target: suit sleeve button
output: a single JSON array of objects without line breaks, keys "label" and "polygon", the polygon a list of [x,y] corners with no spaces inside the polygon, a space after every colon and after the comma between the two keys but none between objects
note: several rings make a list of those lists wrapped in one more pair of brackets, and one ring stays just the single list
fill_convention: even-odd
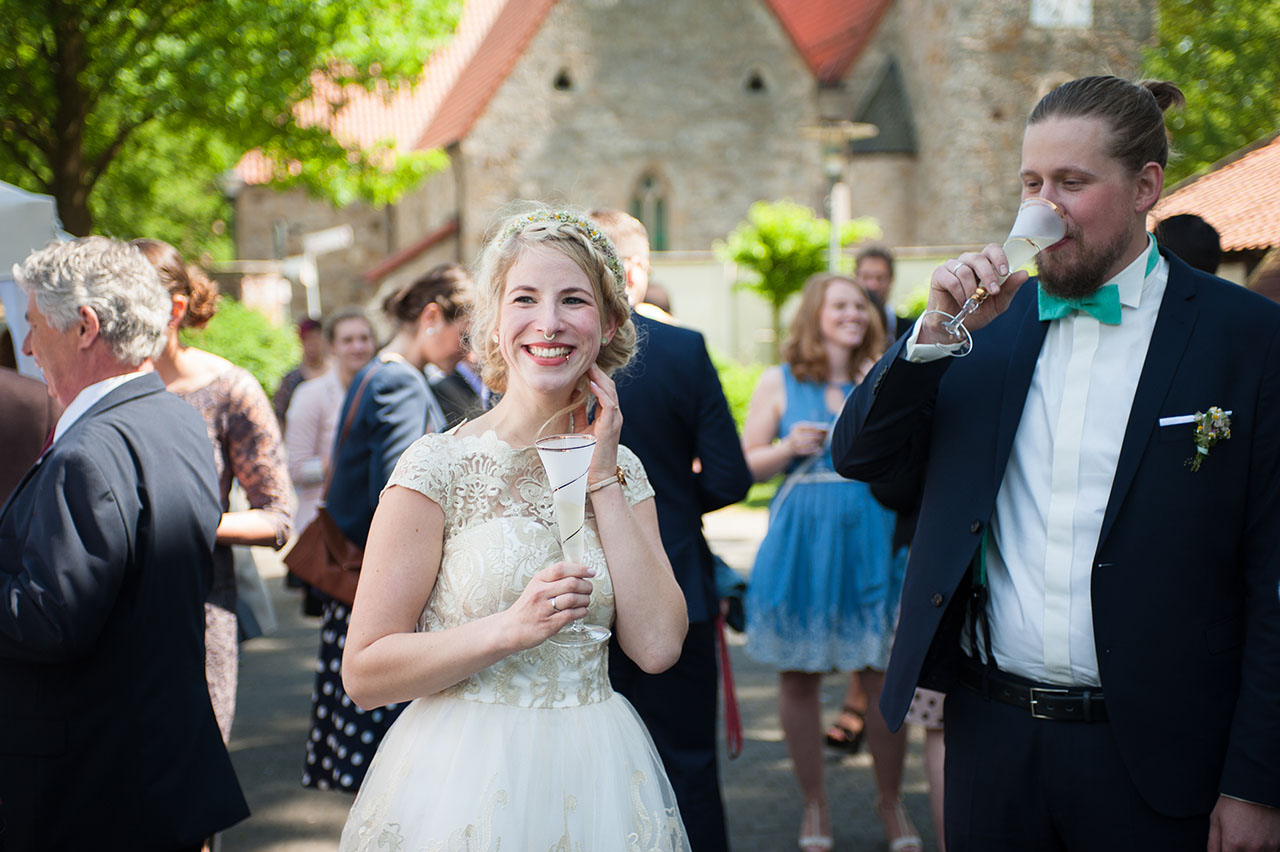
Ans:
[{"label": "suit sleeve button", "polygon": [[970,532],[975,534],[979,532],[982,528],[982,524],[980,520],[975,520],[971,522],[970,528]]},{"label": "suit sleeve button", "polygon": [[944,596],[939,593],[935,593],[931,598],[931,602],[934,607],[939,607],[943,604],[944,600]]}]

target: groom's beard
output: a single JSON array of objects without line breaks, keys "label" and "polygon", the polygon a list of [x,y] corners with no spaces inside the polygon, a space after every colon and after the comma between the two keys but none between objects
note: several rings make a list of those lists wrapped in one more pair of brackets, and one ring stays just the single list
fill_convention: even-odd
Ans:
[{"label": "groom's beard", "polygon": [[1105,283],[1108,274],[1122,257],[1129,242],[1129,235],[1120,233],[1109,243],[1089,247],[1075,234],[1073,240],[1074,258],[1063,257],[1051,252],[1041,252],[1037,258],[1037,263],[1040,285],[1045,292],[1062,298],[1079,299],[1092,293]]}]

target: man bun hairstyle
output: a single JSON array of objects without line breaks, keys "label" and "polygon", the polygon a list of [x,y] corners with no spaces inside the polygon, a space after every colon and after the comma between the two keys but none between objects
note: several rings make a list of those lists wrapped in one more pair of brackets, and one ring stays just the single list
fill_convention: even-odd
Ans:
[{"label": "man bun hairstyle", "polygon": [[1090,76],[1064,83],[1045,95],[1034,108],[1028,119],[1028,125],[1052,118],[1096,118],[1105,121],[1111,133],[1110,155],[1122,163],[1135,175],[1147,162],[1155,162],[1163,168],[1167,166],[1170,154],[1169,137],[1164,121],[1164,112],[1172,107],[1185,105],[1185,96],[1173,82],[1149,80],[1135,83],[1113,76]]}]

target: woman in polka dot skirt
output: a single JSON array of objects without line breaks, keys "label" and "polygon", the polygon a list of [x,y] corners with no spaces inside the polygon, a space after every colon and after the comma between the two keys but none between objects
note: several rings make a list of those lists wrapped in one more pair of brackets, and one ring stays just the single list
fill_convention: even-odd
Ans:
[{"label": "woman in polka dot skirt", "polygon": [[355,792],[362,781],[369,762],[390,725],[398,716],[402,706],[394,704],[366,712],[353,703],[342,688],[340,666],[349,612],[347,605],[330,601],[325,612],[331,613],[322,629],[321,653],[317,663],[316,691],[313,695],[313,721],[306,749],[306,762],[302,782],[304,786]]},{"label": "woman in polka dot skirt", "polygon": [[[357,407],[347,437],[335,448],[326,508],[340,530],[355,543],[364,546],[380,494],[403,451],[426,431],[441,431],[447,423],[422,371],[428,362],[451,374],[462,355],[463,310],[470,279],[463,266],[447,264],[434,268],[387,299],[382,308],[398,326],[398,333],[376,358],[353,378],[337,422],[344,423],[353,401]],[[302,780],[303,786],[355,793],[359,788],[380,742],[405,705],[392,704],[365,712],[343,690],[341,664],[349,621],[349,606],[330,599],[324,606],[311,720]],[[356,401],[355,395],[369,371],[376,371]]]}]

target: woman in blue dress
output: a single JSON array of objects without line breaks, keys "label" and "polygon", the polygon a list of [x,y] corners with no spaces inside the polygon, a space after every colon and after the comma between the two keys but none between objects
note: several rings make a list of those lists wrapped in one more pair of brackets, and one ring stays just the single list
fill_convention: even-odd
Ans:
[{"label": "woman in blue dress", "polygon": [[[784,364],[765,370],[753,395],[742,436],[746,458],[757,482],[787,472],[771,506],[769,529],[758,551],[747,596],[747,655],[780,670],[779,716],[796,778],[804,798],[799,847],[806,852],[827,852],[833,845],[823,769],[819,691],[824,672],[858,671],[872,708],[876,707],[890,647],[902,579],[892,569],[891,544],[894,516],[875,501],[866,484],[845,479],[834,472],[826,438],[848,394],[863,379],[884,350],[885,333],[878,314],[859,285],[844,276],[820,274],[808,280],[782,351]],[[916,832],[902,822],[898,805],[904,736],[891,734],[878,712],[870,712],[867,737],[876,767],[881,800],[876,808],[892,843]]]}]

